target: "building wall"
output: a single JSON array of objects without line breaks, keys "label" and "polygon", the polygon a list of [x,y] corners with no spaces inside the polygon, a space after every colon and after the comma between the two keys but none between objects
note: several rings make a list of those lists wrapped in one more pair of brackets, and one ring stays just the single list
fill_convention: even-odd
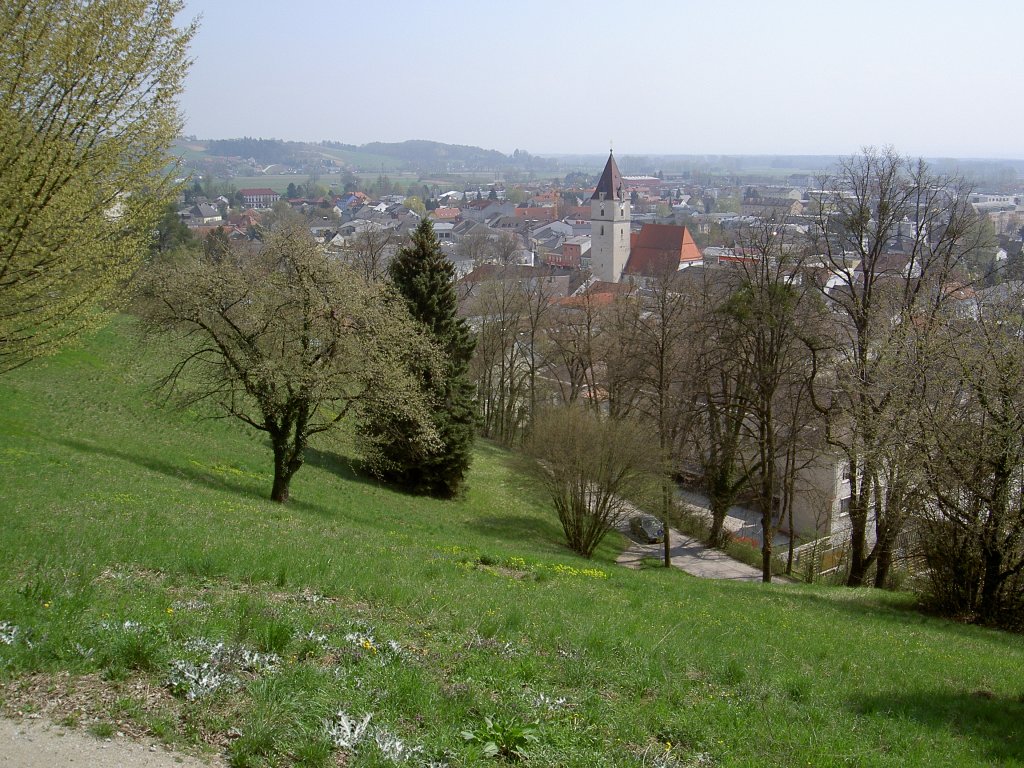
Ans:
[{"label": "building wall", "polygon": [[803,538],[814,538],[831,535],[841,529],[848,517],[843,501],[850,497],[850,482],[844,477],[846,464],[838,457],[825,453],[813,457],[800,459],[806,463],[797,473],[793,504],[794,532]]},{"label": "building wall", "polygon": [[630,221],[631,215],[630,204],[628,200],[591,200],[591,250],[590,259],[592,272],[599,280],[616,283],[620,281],[622,271],[628,259],[630,248]]}]

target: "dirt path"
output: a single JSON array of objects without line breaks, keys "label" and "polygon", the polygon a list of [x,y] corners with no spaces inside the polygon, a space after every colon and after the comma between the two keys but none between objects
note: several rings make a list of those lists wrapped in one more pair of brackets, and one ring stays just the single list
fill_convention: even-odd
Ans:
[{"label": "dirt path", "polygon": [[205,768],[222,765],[220,761],[205,763],[195,758],[176,754],[155,743],[139,743],[122,736],[103,740],[81,731],[69,730],[46,722],[41,719],[14,721],[0,718],[0,764],[6,768]]}]

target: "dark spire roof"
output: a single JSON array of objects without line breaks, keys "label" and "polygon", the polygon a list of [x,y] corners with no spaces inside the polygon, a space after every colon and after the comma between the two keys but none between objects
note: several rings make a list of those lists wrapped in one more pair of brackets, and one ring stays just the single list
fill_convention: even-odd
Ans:
[{"label": "dark spire roof", "polygon": [[612,153],[610,152],[609,158],[591,200],[604,200],[621,199],[623,192],[622,178]]}]

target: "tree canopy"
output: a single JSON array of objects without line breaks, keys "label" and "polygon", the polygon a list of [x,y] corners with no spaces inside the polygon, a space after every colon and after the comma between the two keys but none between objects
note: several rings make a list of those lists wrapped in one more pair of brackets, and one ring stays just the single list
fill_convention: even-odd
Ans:
[{"label": "tree canopy", "polygon": [[411,315],[421,326],[443,355],[440,369],[421,369],[417,372],[420,385],[432,400],[431,424],[439,437],[439,445],[426,449],[408,439],[408,426],[391,411],[373,413],[363,429],[369,443],[369,463],[375,472],[416,492],[448,498],[458,492],[469,466],[476,416],[467,368],[475,345],[468,326],[457,315],[457,301],[453,283],[454,269],[442,252],[433,230],[432,219],[424,218],[414,231],[410,245],[401,248],[389,267],[389,277]]},{"label": "tree canopy", "polygon": [[178,29],[174,21],[184,4],[179,0],[5,0],[0,13],[0,371],[55,349],[97,320],[116,301],[121,287],[148,249],[153,229],[173,195],[174,183],[168,172],[168,149],[182,126],[176,102],[188,69],[187,46],[196,28],[194,23]]},{"label": "tree canopy", "polygon": [[140,276],[140,310],[148,331],[170,341],[178,356],[163,384],[185,404],[210,401],[223,413],[269,435],[274,453],[273,501],[288,501],[291,476],[302,466],[310,437],[333,428],[345,417],[366,407],[406,424],[405,441],[425,449],[438,442],[417,379],[410,371],[433,371],[438,365],[435,350],[398,301],[388,299],[381,287],[366,283],[354,270],[326,257],[316,246],[300,216],[282,216],[261,243],[223,252],[190,254],[178,261],[157,263]]}]

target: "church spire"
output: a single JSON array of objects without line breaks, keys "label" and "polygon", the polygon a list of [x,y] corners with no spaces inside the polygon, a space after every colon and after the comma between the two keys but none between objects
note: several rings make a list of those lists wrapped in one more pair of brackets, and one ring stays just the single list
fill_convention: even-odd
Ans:
[{"label": "church spire", "polygon": [[610,151],[608,160],[591,200],[605,200],[622,199],[623,189],[622,178],[614,158],[613,152]]}]

